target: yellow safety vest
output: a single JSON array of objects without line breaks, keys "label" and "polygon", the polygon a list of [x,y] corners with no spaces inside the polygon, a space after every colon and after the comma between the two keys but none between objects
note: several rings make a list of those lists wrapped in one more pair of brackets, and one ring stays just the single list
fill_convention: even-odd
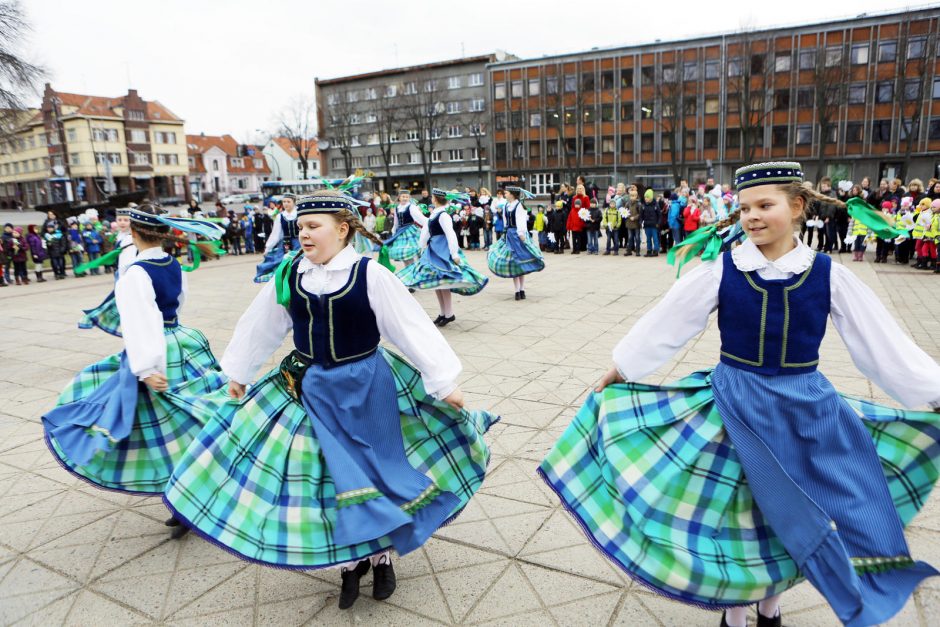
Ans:
[{"label": "yellow safety vest", "polygon": [[934,213],[931,220],[930,226],[924,235],[926,239],[927,238],[935,239],[940,237],[940,214]]},{"label": "yellow safety vest", "polygon": [[914,215],[915,226],[912,232],[912,237],[915,239],[922,239],[925,232],[925,228],[920,224],[919,219],[922,212],[917,210]]},{"label": "yellow safety vest", "polygon": [[869,231],[868,227],[860,221],[856,219],[853,226],[852,235],[856,237],[859,236],[866,236]]}]

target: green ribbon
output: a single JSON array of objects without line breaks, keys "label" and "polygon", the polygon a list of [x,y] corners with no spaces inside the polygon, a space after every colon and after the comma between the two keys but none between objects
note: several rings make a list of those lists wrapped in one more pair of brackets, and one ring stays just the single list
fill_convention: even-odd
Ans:
[{"label": "green ribbon", "polygon": [[92,269],[104,266],[112,265],[117,262],[123,248],[117,248],[109,252],[94,260],[91,260],[74,267],[73,270],[76,274],[82,274]]},{"label": "green ribbon", "polygon": [[906,230],[896,228],[891,221],[892,219],[886,216],[858,196],[849,199],[846,203],[849,215],[854,219],[861,223],[873,231],[878,238],[885,239],[892,239],[896,237],[902,237],[906,238],[910,236]]},{"label": "green ribbon", "polygon": [[290,267],[294,260],[302,251],[298,249],[287,253],[282,261],[275,270],[273,280],[275,282],[276,302],[281,305],[287,307],[290,302],[290,288],[289,283]]},{"label": "green ribbon", "polygon": [[698,229],[692,233],[679,244],[672,247],[667,253],[667,260],[670,265],[677,265],[677,278],[681,272],[682,266],[700,254],[703,261],[712,261],[718,258],[723,241],[722,237],[718,234],[716,225],[710,225]]},{"label": "green ribbon", "polygon": [[[192,253],[193,259],[192,265],[185,265],[181,266],[182,271],[186,272],[190,272],[194,271],[200,267],[202,259],[202,255],[200,247],[195,243],[189,242],[188,247],[189,251]],[[221,248],[220,242],[212,241],[208,244],[213,248],[213,252],[220,257],[227,253]],[[199,242],[204,243],[208,242]]]},{"label": "green ribbon", "polygon": [[394,274],[396,270],[390,259],[388,248],[386,245],[382,245],[380,249],[377,261],[381,265],[386,268]]}]

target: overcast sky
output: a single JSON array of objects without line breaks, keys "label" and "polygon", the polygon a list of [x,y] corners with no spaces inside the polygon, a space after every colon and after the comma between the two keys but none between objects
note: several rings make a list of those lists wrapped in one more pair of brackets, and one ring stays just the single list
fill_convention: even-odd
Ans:
[{"label": "overcast sky", "polygon": [[660,0],[645,3],[617,1],[516,3],[493,0],[462,2],[399,0],[395,2],[318,0],[311,2],[276,0],[20,0],[34,29],[23,47],[27,56],[45,66],[55,90],[113,97],[135,87],[144,99],[157,99],[186,121],[187,133],[231,134],[241,141],[262,141],[255,129],[273,130],[283,102],[300,93],[312,93],[314,77],[325,78],[488,53],[499,48],[524,58],[604,47],[734,31],[746,26],[761,27],[821,21],[903,8],[911,3],[894,0],[793,0],[774,2]]}]

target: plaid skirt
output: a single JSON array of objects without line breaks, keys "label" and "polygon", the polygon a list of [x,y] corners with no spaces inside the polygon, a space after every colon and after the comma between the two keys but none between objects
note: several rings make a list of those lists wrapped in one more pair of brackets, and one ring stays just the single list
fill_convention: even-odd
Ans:
[{"label": "plaid skirt", "polygon": [[[60,462],[70,472],[100,487],[121,491],[151,495],[161,494],[183,453],[209,419],[220,411],[220,405],[229,401],[224,392],[226,381],[204,335],[197,330],[180,326],[166,329],[168,392],[153,392],[131,374],[123,352],[108,357],[82,370],[60,395],[56,408],[43,416],[46,443]],[[67,453],[81,436],[95,440],[96,453],[85,463],[76,463]],[[102,423],[113,413],[127,418],[121,427]],[[113,388],[110,399],[95,393],[106,387]],[[129,380],[129,389],[114,385],[122,377]]]},{"label": "plaid skirt", "polygon": [[529,237],[520,238],[516,230],[510,230],[493,245],[487,256],[488,266],[491,272],[500,277],[511,278],[543,270],[545,266],[544,258],[537,245],[533,243]]},{"label": "plaid skirt", "polygon": [[[252,385],[238,405],[209,424],[187,450],[168,484],[164,499],[170,509],[203,537],[246,560],[281,567],[299,569],[322,568],[359,560],[393,546],[388,536],[347,546],[336,544],[337,491],[309,416],[302,405],[289,393],[289,384],[277,368]],[[428,477],[439,490],[453,493],[459,502],[445,523],[457,516],[482,483],[490,454],[482,436],[498,418],[482,411],[458,411],[426,394],[418,371],[396,354],[379,348],[382,357],[388,364],[395,382],[405,454],[411,466]],[[346,494],[343,506],[356,501]]]},{"label": "plaid skirt", "polygon": [[110,334],[118,337],[122,337],[120,327],[120,319],[113,290],[102,303],[93,309],[83,310],[83,315],[78,324],[79,329],[89,329],[96,327]]},{"label": "plaid skirt", "polygon": [[409,225],[398,229],[394,235],[385,242],[388,249],[390,259],[398,261],[407,261],[413,259],[421,254],[421,250],[419,245],[420,233],[420,228],[415,224],[409,224]]},{"label": "plaid skirt", "polygon": [[447,264],[449,271],[445,272],[429,259],[431,247],[427,247],[416,263],[404,267],[396,273],[406,287],[417,289],[434,289],[449,288],[451,292],[461,295],[470,296],[479,293],[488,284],[488,278],[470,265],[462,251],[457,252],[462,264],[458,266],[450,258],[437,262]]},{"label": "plaid skirt", "polygon": [[[717,409],[711,383],[711,371],[700,371],[664,387],[632,383],[612,385],[590,396],[537,471],[556,492],[590,540],[603,553],[637,581],[667,597],[711,609],[751,603],[781,592],[802,580],[802,574],[757,507],[738,456]],[[940,472],[940,415],[930,412],[900,411],[857,398],[842,396],[871,434],[897,515],[905,526],[923,506]]]}]

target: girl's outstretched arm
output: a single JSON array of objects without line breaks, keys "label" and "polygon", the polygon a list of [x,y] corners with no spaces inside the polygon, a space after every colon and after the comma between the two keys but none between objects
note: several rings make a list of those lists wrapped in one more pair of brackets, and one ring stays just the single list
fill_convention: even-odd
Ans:
[{"label": "girl's outstretched arm", "polygon": [[232,337],[220,362],[223,371],[232,380],[243,386],[254,381],[257,371],[282,343],[292,328],[292,321],[286,308],[276,302],[275,281],[271,280],[264,286],[238,321]]}]

